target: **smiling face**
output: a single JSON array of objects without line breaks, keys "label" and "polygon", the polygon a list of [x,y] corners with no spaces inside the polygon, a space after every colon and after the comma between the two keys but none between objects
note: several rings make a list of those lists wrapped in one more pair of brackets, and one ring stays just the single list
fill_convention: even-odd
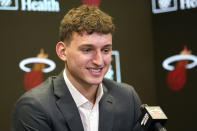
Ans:
[{"label": "smiling face", "polygon": [[85,86],[87,87],[96,85],[96,86],[101,83],[111,63],[112,45],[112,36],[110,33],[108,34],[93,33],[89,35],[85,32],[82,33],[82,35],[78,34],[79,33],[74,32],[71,39],[70,43],[65,45],[66,47],[65,51],[66,73],[68,77],[68,78],[75,86],[78,85]]}]

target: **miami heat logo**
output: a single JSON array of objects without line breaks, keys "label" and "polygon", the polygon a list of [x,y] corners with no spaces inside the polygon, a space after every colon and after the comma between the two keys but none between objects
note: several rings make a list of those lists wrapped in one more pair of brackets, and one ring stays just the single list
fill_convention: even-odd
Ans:
[{"label": "miami heat logo", "polygon": [[[187,69],[190,69],[195,67],[196,65],[197,67],[197,56],[190,54],[193,52],[186,47],[188,46],[184,46],[184,48],[180,53],[180,54],[169,57],[163,61],[162,66],[167,70],[169,70],[167,77],[167,81],[168,87],[174,91],[176,91],[181,90],[184,86],[186,82],[187,74]],[[171,63],[173,63],[176,62],[176,66],[171,65]]]}]

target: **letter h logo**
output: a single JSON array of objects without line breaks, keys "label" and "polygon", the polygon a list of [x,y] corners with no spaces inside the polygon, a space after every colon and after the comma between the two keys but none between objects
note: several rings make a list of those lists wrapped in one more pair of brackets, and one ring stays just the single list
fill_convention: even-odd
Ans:
[{"label": "letter h logo", "polygon": [[18,8],[18,0],[0,0],[0,10],[18,10],[19,6]]},{"label": "letter h logo", "polygon": [[167,12],[176,11],[178,7],[177,2],[177,0],[152,0],[152,11],[154,14],[159,13]]}]

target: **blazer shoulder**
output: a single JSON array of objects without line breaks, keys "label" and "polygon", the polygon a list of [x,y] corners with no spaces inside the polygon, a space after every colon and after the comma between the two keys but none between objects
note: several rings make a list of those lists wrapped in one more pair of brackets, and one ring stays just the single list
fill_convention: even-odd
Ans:
[{"label": "blazer shoulder", "polygon": [[53,94],[53,77],[49,77],[49,78],[39,85],[26,92],[17,100],[15,105],[17,106],[18,105],[24,103],[34,104],[38,103],[42,104],[46,103],[51,100],[51,99],[54,95]]},{"label": "blazer shoulder", "polygon": [[111,90],[118,88],[116,89],[125,90],[131,92],[135,92],[135,90],[133,86],[126,83],[119,83],[115,81],[108,79],[105,78],[103,81],[103,83],[106,87],[107,88],[109,89],[107,90],[113,89]]}]

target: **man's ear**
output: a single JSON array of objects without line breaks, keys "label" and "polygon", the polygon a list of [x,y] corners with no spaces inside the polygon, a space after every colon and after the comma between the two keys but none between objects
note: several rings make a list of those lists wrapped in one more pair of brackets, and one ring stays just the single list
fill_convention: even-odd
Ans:
[{"label": "man's ear", "polygon": [[65,62],[66,62],[66,44],[63,42],[61,41],[57,43],[56,48],[56,52],[59,58]]}]

